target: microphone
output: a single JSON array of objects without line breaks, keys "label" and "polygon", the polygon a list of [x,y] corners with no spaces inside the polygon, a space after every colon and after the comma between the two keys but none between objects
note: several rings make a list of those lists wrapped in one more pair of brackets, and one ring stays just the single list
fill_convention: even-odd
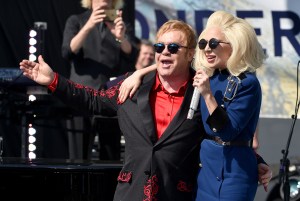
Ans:
[{"label": "microphone", "polygon": [[200,98],[200,92],[196,86],[194,89],[193,95],[191,101],[190,108],[188,112],[187,119],[192,119],[194,114],[194,111],[198,110],[197,109]]}]

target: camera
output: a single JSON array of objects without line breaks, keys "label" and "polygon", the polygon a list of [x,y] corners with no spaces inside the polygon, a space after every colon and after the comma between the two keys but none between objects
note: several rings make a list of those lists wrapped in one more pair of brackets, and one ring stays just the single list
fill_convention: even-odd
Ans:
[{"label": "camera", "polygon": [[106,21],[110,21],[113,22],[117,17],[117,10],[113,9],[107,9],[109,10],[105,10],[105,12],[106,16],[104,20]]},{"label": "camera", "polygon": [[38,30],[47,30],[47,22],[34,22],[34,28]]},{"label": "camera", "polygon": [[[289,184],[290,190],[289,195],[290,193],[289,200],[292,201],[300,201],[300,164],[291,164],[289,168]],[[282,183],[276,183],[269,192],[266,201],[280,201],[284,200],[284,184]],[[274,179],[278,177],[279,176],[275,177],[274,178]]]}]

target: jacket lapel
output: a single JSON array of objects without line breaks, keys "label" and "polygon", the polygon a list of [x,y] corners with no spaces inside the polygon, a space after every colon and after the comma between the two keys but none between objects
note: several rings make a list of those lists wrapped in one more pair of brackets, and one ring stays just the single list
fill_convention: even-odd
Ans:
[{"label": "jacket lapel", "polygon": [[[170,137],[175,130],[187,119],[188,109],[189,111],[191,101],[193,94],[194,88],[192,85],[192,81],[191,79],[188,83],[188,86],[186,91],[184,97],[183,101],[177,113],[174,117],[167,128],[164,132],[161,137],[158,141],[156,145],[158,145],[160,144]],[[191,68],[190,67],[190,72],[191,76],[194,76],[195,74],[195,70]]]},{"label": "jacket lapel", "polygon": [[143,83],[140,87],[140,89],[137,94],[137,102],[140,113],[142,117],[142,120],[144,124],[147,134],[150,138],[153,143],[153,144],[157,141],[156,132],[153,115],[150,105],[149,96],[150,92],[155,80],[155,72],[150,73],[144,77]]}]

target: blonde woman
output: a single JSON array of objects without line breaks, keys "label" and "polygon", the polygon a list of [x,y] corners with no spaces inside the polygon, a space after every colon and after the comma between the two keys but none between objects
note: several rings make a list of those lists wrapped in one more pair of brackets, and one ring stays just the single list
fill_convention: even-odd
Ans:
[{"label": "blonde woman", "polygon": [[194,65],[197,70],[194,80],[193,86],[198,88],[201,95],[200,100],[200,108],[205,131],[209,137],[202,141],[200,150],[201,166],[198,176],[198,187],[196,201],[208,200],[213,201],[250,201],[254,200],[258,183],[257,157],[252,147],[252,142],[259,118],[262,96],[261,87],[255,73],[256,69],[262,66],[266,57],[261,46],[258,41],[254,30],[249,23],[226,12],[222,11],[215,11],[208,19],[206,27],[200,35],[198,39],[198,48],[196,48]]},{"label": "blonde woman", "polygon": [[[194,60],[194,68],[198,69],[194,78],[193,86],[198,88],[201,94],[200,99],[200,108],[202,121],[204,125],[205,131],[208,135],[201,144],[200,158],[201,164],[198,176],[197,201],[207,200],[212,201],[253,201],[256,192],[258,180],[264,185],[266,192],[269,181],[272,177],[272,171],[267,167],[261,164],[257,166],[261,159],[254,151],[252,144],[252,140],[256,129],[260,111],[262,94],[260,84],[255,74],[256,69],[261,67],[266,57],[258,41],[254,30],[245,20],[237,18],[227,12],[221,11],[217,11],[212,14],[208,20],[207,25],[199,37]],[[128,96],[132,97],[141,82],[140,77],[157,67],[154,66],[136,71],[133,75],[123,82],[119,93],[120,102],[123,102]]]}]

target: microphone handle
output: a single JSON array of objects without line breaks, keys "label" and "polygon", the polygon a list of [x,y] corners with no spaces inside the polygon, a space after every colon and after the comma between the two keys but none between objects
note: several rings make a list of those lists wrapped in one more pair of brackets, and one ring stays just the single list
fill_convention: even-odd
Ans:
[{"label": "microphone handle", "polygon": [[187,119],[192,119],[194,114],[194,111],[196,111],[198,106],[200,97],[200,93],[199,91],[195,86],[191,102],[189,111],[188,112]]}]

